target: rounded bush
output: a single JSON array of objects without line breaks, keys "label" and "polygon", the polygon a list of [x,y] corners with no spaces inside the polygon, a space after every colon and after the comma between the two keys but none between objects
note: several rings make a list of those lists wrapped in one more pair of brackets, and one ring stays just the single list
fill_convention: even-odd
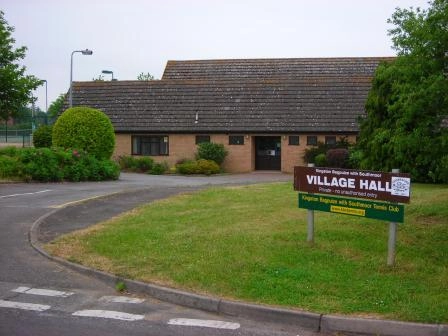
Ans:
[{"label": "rounded bush", "polygon": [[204,174],[207,175],[216,174],[220,172],[220,170],[219,165],[214,161],[201,159],[197,161],[197,164],[199,172]]},{"label": "rounded bush", "polygon": [[39,148],[48,148],[52,146],[52,126],[46,125],[41,125],[33,134],[33,143],[34,147]]},{"label": "rounded bush", "polygon": [[211,160],[215,162],[220,166],[223,162],[228,153],[223,144],[220,144],[204,142],[199,144],[198,147],[197,155],[197,159]]},{"label": "rounded bush", "polygon": [[74,107],[66,110],[57,120],[53,127],[53,145],[58,147],[76,149],[85,151],[98,159],[110,159],[114,150],[115,142],[115,136],[113,127],[109,118],[102,112],[96,109],[85,107]]},{"label": "rounded bush", "polygon": [[319,153],[321,154],[316,155],[314,159],[315,162],[314,162],[317,167],[325,167],[327,164],[326,155],[323,153]]}]

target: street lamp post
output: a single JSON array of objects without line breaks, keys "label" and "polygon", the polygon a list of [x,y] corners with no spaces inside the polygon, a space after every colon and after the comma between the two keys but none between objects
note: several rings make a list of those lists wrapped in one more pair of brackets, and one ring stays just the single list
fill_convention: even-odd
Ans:
[{"label": "street lamp post", "polygon": [[112,76],[111,80],[114,81],[114,78],[113,71],[109,70],[102,70],[102,73],[105,74],[111,74]]},{"label": "street lamp post", "polygon": [[73,99],[72,92],[72,87],[73,69],[73,55],[76,53],[81,53],[84,55],[92,55],[94,51],[87,49],[83,50],[76,50],[71,53],[70,73],[70,81],[69,100],[69,107],[71,107],[73,106],[72,97]]},{"label": "street lamp post", "polygon": [[48,111],[48,95],[47,84],[47,80],[43,80],[43,82],[45,82],[46,99],[46,106],[45,113],[49,112]]}]

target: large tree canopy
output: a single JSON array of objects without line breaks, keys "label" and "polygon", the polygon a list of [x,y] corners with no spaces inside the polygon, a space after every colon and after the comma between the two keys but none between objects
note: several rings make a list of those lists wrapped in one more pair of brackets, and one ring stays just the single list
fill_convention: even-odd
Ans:
[{"label": "large tree canopy", "polygon": [[18,63],[25,55],[27,48],[23,46],[16,49],[14,48],[15,40],[12,36],[14,28],[8,25],[4,17],[4,13],[0,10],[0,119],[7,120],[18,113],[19,109],[32,101],[32,91],[42,84],[42,81],[31,75],[25,75],[26,68]]},{"label": "large tree canopy", "polygon": [[397,9],[389,21],[395,27],[389,31],[398,54],[394,61],[382,64],[377,69],[366,105],[367,117],[361,121],[358,148],[362,153],[361,168],[389,171],[393,168],[399,168],[404,172],[410,172],[414,180],[430,182],[448,182],[448,89],[448,2],[444,0],[433,0],[427,10]]},{"label": "large tree canopy", "polygon": [[56,117],[61,113],[63,112],[63,108],[66,96],[65,94],[60,94],[56,100],[51,103],[49,107],[47,112],[49,117]]}]

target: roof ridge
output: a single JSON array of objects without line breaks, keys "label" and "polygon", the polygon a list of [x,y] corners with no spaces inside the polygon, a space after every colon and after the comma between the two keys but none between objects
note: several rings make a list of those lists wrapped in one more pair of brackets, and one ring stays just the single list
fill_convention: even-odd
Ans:
[{"label": "roof ridge", "polygon": [[361,57],[355,56],[345,56],[343,57],[303,57],[293,58],[295,57],[289,58],[249,58],[221,59],[217,58],[215,59],[204,59],[182,60],[168,60],[167,63],[172,62],[220,62],[225,63],[237,61],[245,62],[248,61],[282,61],[305,60],[357,60],[355,59],[363,60],[367,60],[371,59],[372,60],[391,59],[396,59],[396,56],[359,56]]}]

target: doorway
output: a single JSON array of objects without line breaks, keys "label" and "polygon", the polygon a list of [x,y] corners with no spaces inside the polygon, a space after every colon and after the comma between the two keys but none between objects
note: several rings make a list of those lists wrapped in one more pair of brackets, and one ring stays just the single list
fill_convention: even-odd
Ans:
[{"label": "doorway", "polygon": [[255,170],[281,170],[281,136],[259,136],[255,138]]}]

